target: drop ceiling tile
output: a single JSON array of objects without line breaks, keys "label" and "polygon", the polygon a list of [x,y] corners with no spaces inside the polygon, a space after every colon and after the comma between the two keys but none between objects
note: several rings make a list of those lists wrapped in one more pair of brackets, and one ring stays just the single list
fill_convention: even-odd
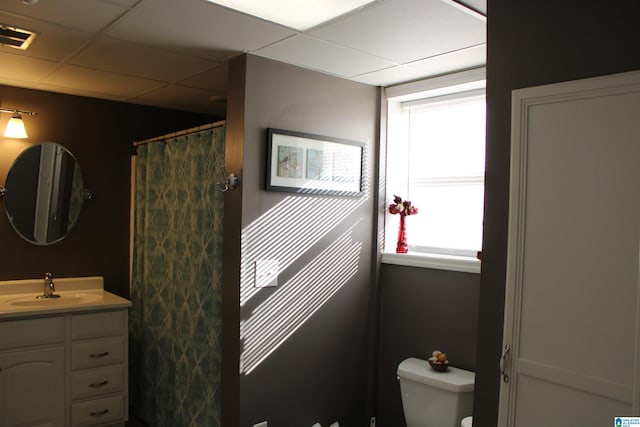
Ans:
[{"label": "drop ceiling tile", "polygon": [[91,33],[70,29],[43,21],[14,16],[0,12],[0,22],[12,26],[36,32],[37,36],[27,50],[22,50],[13,48],[6,46],[0,46],[0,51],[4,51],[24,56],[30,56],[36,58],[59,61],[63,60],[86,43],[90,41],[93,36]]},{"label": "drop ceiling tile", "polygon": [[405,65],[390,68],[376,72],[364,74],[353,78],[353,80],[368,84],[387,86],[403,83],[468,69],[480,67],[486,65],[486,46],[485,44],[437,56]]},{"label": "drop ceiling tile", "polygon": [[34,89],[45,91],[65,94],[79,96],[115,101],[126,102],[130,99],[128,96],[117,95],[112,93],[107,93],[90,90],[92,89],[60,86],[42,83],[31,87]]},{"label": "drop ceiling tile", "polygon": [[20,55],[12,54],[15,49],[11,49],[11,54],[0,50],[0,78],[5,78],[26,81],[38,81],[43,78],[57,67],[59,63],[35,58],[31,58]]},{"label": "drop ceiling tile", "polygon": [[130,97],[134,97],[140,94],[154,89],[162,85],[161,82],[113,73],[109,73],[81,67],[70,65],[64,65],[41,81],[42,83],[59,87],[69,88],[103,94],[111,94],[115,96]]},{"label": "drop ceiling tile", "polygon": [[391,67],[396,64],[362,52],[350,49],[312,37],[301,34],[290,38],[254,52],[256,55],[324,72],[346,78]]},{"label": "drop ceiling tile", "polygon": [[340,43],[347,47],[364,52],[402,64],[434,56],[440,54],[483,43],[486,39],[485,22],[463,11],[440,0],[384,0],[364,9],[360,13],[348,15],[343,18],[311,30],[308,34],[336,43]]},{"label": "drop ceiling tile", "polygon": [[228,81],[228,64],[222,64],[204,72],[185,79],[179,82],[180,85],[199,89],[209,90],[213,92],[224,93],[227,91]]},{"label": "drop ceiling tile", "polygon": [[27,6],[18,0],[3,0],[0,10],[6,11],[10,13],[56,23],[71,28],[89,32],[95,32],[100,31],[127,11],[128,7],[111,2],[107,2],[98,0],[43,0],[31,6]]},{"label": "drop ceiling tile", "polygon": [[130,8],[135,6],[140,0],[97,0],[106,3],[114,4],[125,7]]},{"label": "drop ceiling tile", "polygon": [[[431,75],[474,66],[483,60],[478,50],[459,50],[485,42],[484,22],[451,5],[454,1],[467,4],[477,10],[486,9],[486,0],[383,0],[302,34],[290,29],[199,0],[42,0],[30,7],[17,0],[0,0],[0,21],[41,32],[27,52],[0,46],[0,84],[108,99],[177,107],[170,97],[175,96],[182,110],[206,112],[224,110],[224,103],[214,103],[225,95],[228,78],[227,65],[216,65],[243,53],[251,53],[368,84],[385,86],[420,79]],[[96,52],[105,47],[106,53]]]},{"label": "drop ceiling tile", "polygon": [[75,65],[91,68],[166,82],[175,82],[210,68],[219,63],[199,58],[180,54],[152,47],[107,37],[103,37],[72,57],[68,62]]},{"label": "drop ceiling tile", "polygon": [[457,51],[447,53],[407,64],[408,67],[418,70],[426,75],[431,76],[467,69],[479,67],[486,64],[486,43],[480,45]]},{"label": "drop ceiling tile", "polygon": [[164,47],[185,54],[216,60],[225,60],[242,52],[249,52],[294,34],[293,30],[224,8],[202,0],[156,0],[143,3],[110,30],[109,35],[126,40],[133,40],[145,44]]},{"label": "drop ceiling tile", "polygon": [[210,91],[191,88],[179,85],[167,85],[130,100],[134,102],[146,105],[163,106],[180,110],[219,115],[225,111],[226,104],[216,99],[211,99],[211,95]]},{"label": "drop ceiling tile", "polygon": [[422,78],[423,76],[422,72],[414,68],[408,67],[403,65],[399,65],[370,73],[366,73],[355,77],[352,80],[362,83],[378,86],[383,86],[383,87],[415,80]]},{"label": "drop ceiling tile", "polygon": [[465,5],[486,16],[487,14],[487,0],[458,0],[461,4]]}]

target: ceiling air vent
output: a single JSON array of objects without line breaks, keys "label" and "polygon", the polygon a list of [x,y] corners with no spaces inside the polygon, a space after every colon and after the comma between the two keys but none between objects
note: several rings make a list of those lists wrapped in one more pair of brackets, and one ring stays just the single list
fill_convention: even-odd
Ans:
[{"label": "ceiling air vent", "polygon": [[19,28],[3,24],[0,23],[0,45],[8,46],[24,50],[26,50],[36,37],[37,33],[32,31]]}]

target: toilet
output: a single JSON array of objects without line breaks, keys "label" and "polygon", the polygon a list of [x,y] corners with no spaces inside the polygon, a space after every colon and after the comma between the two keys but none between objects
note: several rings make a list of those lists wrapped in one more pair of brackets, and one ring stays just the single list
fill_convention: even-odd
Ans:
[{"label": "toilet", "polygon": [[408,358],[400,363],[397,370],[397,375],[400,385],[404,413],[407,427],[461,427],[462,420],[472,415],[475,373],[450,366],[445,372],[437,372],[432,369],[427,361],[416,358]]}]

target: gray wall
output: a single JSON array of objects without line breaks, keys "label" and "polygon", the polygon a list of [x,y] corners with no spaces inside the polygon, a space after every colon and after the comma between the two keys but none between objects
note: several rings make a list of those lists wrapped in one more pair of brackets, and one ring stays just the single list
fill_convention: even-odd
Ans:
[{"label": "gray wall", "polygon": [[377,425],[381,427],[397,427],[405,425],[399,383],[396,378],[397,365],[409,356],[424,359],[430,357],[433,350],[439,350],[448,354],[451,365],[475,372],[477,320],[480,276],[476,274],[384,264],[382,268],[381,279],[381,311],[377,405]]},{"label": "gray wall", "polygon": [[[101,275],[105,277],[105,289],[128,298],[129,292],[129,212],[130,190],[130,157],[134,151],[131,142],[218,120],[218,118],[202,115],[26,89],[0,85],[0,98],[3,107],[14,107],[39,113],[24,118],[29,136],[28,140],[13,140],[0,137],[0,184],[4,184],[11,164],[20,151],[29,145],[46,141],[57,142],[73,152],[82,170],[85,186],[93,192],[94,198],[84,204],[78,223],[65,240],[50,246],[37,246],[26,242],[14,232],[4,211],[4,201],[0,200],[0,280],[21,279],[44,277],[45,272],[50,271],[57,277]],[[3,124],[11,116],[2,114]]]},{"label": "gray wall", "polygon": [[[378,143],[379,89],[251,55],[238,58],[229,68],[234,92],[229,94],[228,133],[227,150],[233,150],[233,162],[242,165],[242,199],[234,201],[241,210],[233,213],[241,216],[241,226],[235,237],[241,240],[242,259],[235,280],[231,277],[223,284],[230,290],[224,304],[234,304],[233,286],[240,284],[240,296],[243,300],[236,319],[224,318],[223,324],[238,321],[246,331],[238,343],[240,360],[256,355],[267,357],[259,364],[246,364],[253,370],[241,372],[237,385],[229,375],[228,384],[239,389],[239,398],[227,395],[223,381],[223,405],[232,404],[228,418],[224,418],[225,425],[234,425],[234,411],[241,427],[267,420],[270,426],[311,426],[315,421],[327,425],[335,421],[346,426],[367,425],[367,397],[370,336],[368,326],[375,312],[370,308],[374,246],[375,155]],[[329,197],[265,191],[265,176],[267,131],[271,127],[366,142],[365,171],[365,193],[360,197]],[[254,262],[259,259],[279,259],[284,267],[278,278],[279,287],[253,290],[251,280]],[[283,340],[256,347],[253,341],[280,331],[285,335]],[[292,317],[299,310],[310,310],[314,313],[303,322]],[[344,269],[351,271],[344,282],[333,274]],[[299,276],[309,271],[317,262],[320,266],[302,281]],[[309,294],[319,299],[332,295],[322,304],[309,300]],[[229,339],[239,328],[230,324]],[[290,298],[278,306],[272,305],[285,296]],[[244,79],[244,88],[232,82]],[[232,215],[225,205],[225,215]]]},{"label": "gray wall", "polygon": [[474,427],[495,427],[497,419],[499,385],[498,362],[501,348],[506,261],[510,140],[510,97],[513,89],[640,69],[640,24],[640,2],[629,0],[606,3],[599,1],[564,2],[549,0],[530,2],[515,2],[511,0],[488,0],[488,44],[487,77],[488,131],[486,166],[484,247],[480,297],[474,411]]}]

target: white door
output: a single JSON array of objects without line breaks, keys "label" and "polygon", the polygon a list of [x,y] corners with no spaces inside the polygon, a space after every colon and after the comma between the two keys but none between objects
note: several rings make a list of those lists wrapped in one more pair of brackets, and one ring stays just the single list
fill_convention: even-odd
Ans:
[{"label": "white door", "polygon": [[614,416],[639,416],[639,352],[640,186],[640,71],[514,91],[512,101],[512,146],[508,260],[504,342],[506,352],[500,398],[499,426],[534,427],[574,426],[593,427],[614,426]]}]

